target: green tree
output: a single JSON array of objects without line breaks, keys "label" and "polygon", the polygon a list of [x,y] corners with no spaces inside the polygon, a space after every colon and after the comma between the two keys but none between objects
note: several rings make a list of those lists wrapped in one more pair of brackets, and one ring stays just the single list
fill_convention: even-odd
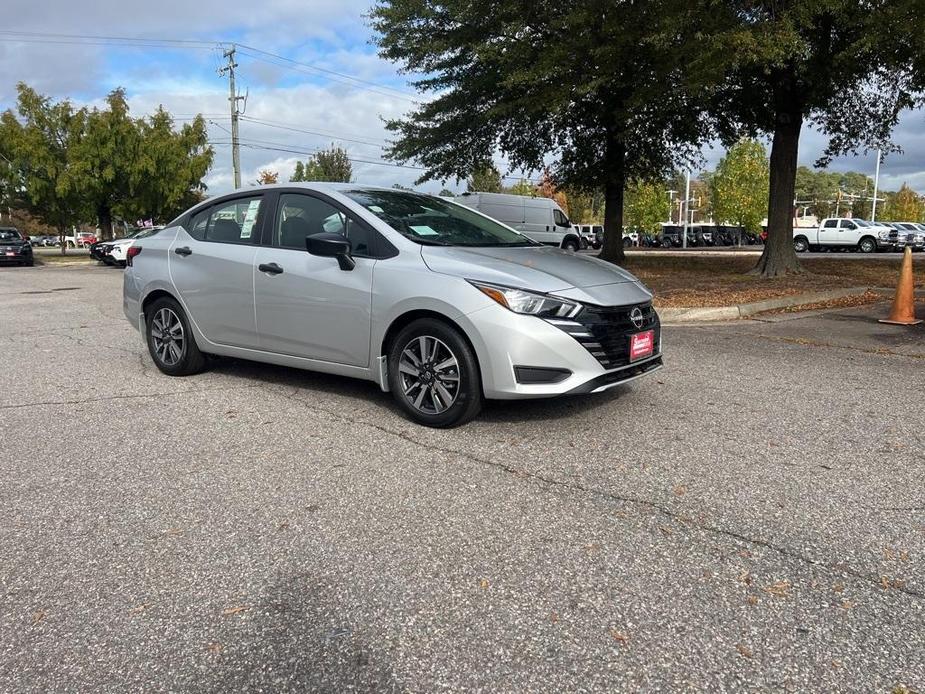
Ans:
[{"label": "green tree", "polygon": [[[114,213],[124,215],[132,212],[134,171],[138,158],[142,155],[141,136],[137,122],[130,117],[124,89],[115,89],[106,98],[107,109],[94,108],[87,113],[82,135],[71,152],[73,169],[79,185],[81,197],[95,214],[103,239],[111,239],[113,235],[113,223]],[[169,175],[167,171],[157,175]]]},{"label": "green tree", "polygon": [[455,197],[455,194],[450,190],[444,187],[439,193],[439,196],[444,197]]},{"label": "green tree", "polygon": [[467,180],[467,192],[477,192],[498,193],[502,192],[502,179],[500,171],[494,165],[491,161],[486,160],[481,162],[473,168],[471,174]]},{"label": "green tree", "polygon": [[522,178],[511,186],[504,189],[503,192],[528,197],[534,197],[536,194],[536,185],[526,179]]},{"label": "green tree", "polygon": [[661,182],[635,182],[627,188],[624,203],[624,219],[628,228],[637,229],[650,234],[658,234],[661,230],[661,223],[667,220],[669,213],[669,198],[666,186]]},{"label": "green tree", "polygon": [[769,183],[769,164],[764,146],[756,140],[743,139],[731,147],[720,161],[715,172],[711,177],[712,191],[712,212],[717,223],[728,223],[739,226],[754,234],[760,232],[760,226],[767,210]]},{"label": "green tree", "polygon": [[922,220],[925,213],[925,204],[920,196],[905,183],[897,192],[889,196],[883,215],[879,215],[881,219],[887,221],[896,221],[917,222]]},{"label": "green tree", "polygon": [[21,200],[27,211],[57,231],[62,240],[61,252],[66,253],[66,244],[62,242],[67,228],[84,220],[87,211],[77,184],[79,177],[74,173],[73,151],[79,144],[87,114],[84,109],[75,109],[69,101],[52,102],[23,83],[19,83],[16,111],[8,110],[0,116],[0,137],[8,167],[9,195]]},{"label": "green tree", "polygon": [[301,161],[297,161],[295,167],[294,174],[289,178],[290,182],[303,182],[305,179],[305,169],[304,165]]},{"label": "green tree", "polygon": [[740,0],[730,0],[724,3],[704,3],[713,9],[709,26],[700,28],[704,34],[691,46],[692,67],[698,82],[712,93],[712,110],[719,133],[726,143],[759,132],[772,135],[768,212],[770,237],[755,271],[766,278],[801,270],[792,246],[791,218],[801,129],[807,121],[829,137],[820,165],[837,155],[885,145],[901,109],[914,105],[921,97],[924,61],[922,0]]},{"label": "green tree", "polygon": [[208,142],[206,123],[200,115],[176,130],[172,116],[160,106],[153,115],[136,123],[140,141],[139,151],[131,166],[131,195],[117,209],[124,220],[151,219],[159,223],[167,223],[184,210],[203,199],[206,188],[202,180],[212,165],[214,153]]},{"label": "green tree", "polygon": [[[398,136],[388,153],[394,160],[419,162],[426,169],[420,181],[467,176],[498,149],[514,169],[542,171],[549,153],[556,157],[553,175],[557,186],[604,190],[605,244],[600,257],[613,262],[622,262],[623,194],[627,181],[667,175],[680,161],[692,160],[708,130],[683,76],[688,62],[683,46],[698,28],[693,18],[698,9],[681,0],[607,3],[495,0],[379,0],[371,14],[382,56],[423,77],[414,82],[419,90],[435,94],[404,119],[389,121],[387,127]],[[665,85],[671,85],[671,98],[666,98]]]},{"label": "green tree", "polygon": [[351,182],[353,177],[352,166],[345,149],[332,144],[329,149],[320,151],[310,157],[304,166],[304,177],[300,180],[316,182],[342,182],[347,183]]}]

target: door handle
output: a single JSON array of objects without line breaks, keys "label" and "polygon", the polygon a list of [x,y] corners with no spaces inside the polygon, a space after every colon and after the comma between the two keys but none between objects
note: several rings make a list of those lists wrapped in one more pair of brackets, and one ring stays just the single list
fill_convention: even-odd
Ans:
[{"label": "door handle", "polygon": [[179,247],[174,250],[175,253],[182,256],[188,256],[192,254],[192,250],[188,247]]},{"label": "door handle", "polygon": [[268,264],[261,264],[257,267],[259,271],[273,275],[281,274],[285,270],[276,263],[270,263]]}]

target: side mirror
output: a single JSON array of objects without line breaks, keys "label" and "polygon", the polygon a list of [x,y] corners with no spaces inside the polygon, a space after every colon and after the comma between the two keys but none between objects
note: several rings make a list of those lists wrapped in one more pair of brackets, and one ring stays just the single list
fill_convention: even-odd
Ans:
[{"label": "side mirror", "polygon": [[337,259],[340,269],[346,271],[353,270],[356,264],[351,255],[351,243],[343,234],[324,232],[306,237],[306,249],[310,254],[321,257],[332,257]]}]

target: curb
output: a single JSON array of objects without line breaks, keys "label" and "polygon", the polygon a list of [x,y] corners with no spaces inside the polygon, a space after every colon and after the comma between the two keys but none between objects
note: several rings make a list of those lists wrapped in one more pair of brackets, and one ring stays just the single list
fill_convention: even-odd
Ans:
[{"label": "curb", "polygon": [[881,293],[891,292],[894,290],[871,290],[867,287],[856,287],[834,290],[808,293],[774,298],[756,302],[729,306],[695,308],[671,307],[657,309],[662,322],[666,324],[704,322],[730,321],[754,315],[762,312],[806,304],[810,304],[864,294],[868,291],[877,291]]}]

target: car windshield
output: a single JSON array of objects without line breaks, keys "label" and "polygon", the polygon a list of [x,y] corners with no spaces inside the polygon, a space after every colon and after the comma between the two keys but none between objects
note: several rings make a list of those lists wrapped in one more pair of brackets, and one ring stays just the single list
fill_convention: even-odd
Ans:
[{"label": "car windshield", "polygon": [[865,220],[861,219],[853,219],[852,221],[857,225],[860,227],[867,227],[871,226],[871,224]]},{"label": "car windshield", "polygon": [[134,239],[141,239],[150,237],[156,234],[161,230],[161,226],[156,228],[147,228],[139,231],[130,237]]},{"label": "car windshield", "polygon": [[461,205],[432,196],[402,191],[355,190],[344,192],[348,197],[374,214],[406,238],[424,245],[461,246],[502,246],[506,247],[535,246],[539,244],[516,232]]},{"label": "car windshield", "polygon": [[0,241],[18,240],[22,238],[20,234],[17,230],[13,229],[0,229]]}]

